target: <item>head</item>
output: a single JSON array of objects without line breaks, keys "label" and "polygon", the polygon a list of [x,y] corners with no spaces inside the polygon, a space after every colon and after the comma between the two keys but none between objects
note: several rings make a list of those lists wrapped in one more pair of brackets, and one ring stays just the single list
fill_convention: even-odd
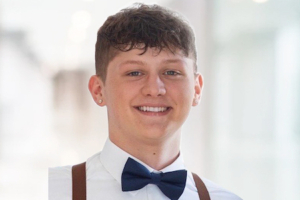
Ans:
[{"label": "head", "polygon": [[179,150],[181,127],[187,117],[191,107],[197,105],[200,98],[203,84],[202,76],[196,73],[196,59],[195,38],[191,26],[175,13],[156,5],[147,5],[139,4],[133,7],[125,9],[114,15],[109,17],[98,32],[96,47],[96,75],[91,77],[89,83],[89,89],[95,102],[100,106],[106,106],[108,115],[109,137],[113,143],[134,155],[137,145],[157,145],[166,144]]},{"label": "head", "polygon": [[197,65],[196,64],[197,56],[195,44],[195,37],[192,29],[186,21],[176,13],[160,6],[156,5],[135,4],[133,7],[127,8],[122,10],[116,14],[109,17],[98,31],[97,37],[95,57],[96,69],[96,74],[99,75],[103,82],[105,84],[108,64],[118,53],[129,51],[133,49],[138,49],[143,50],[141,54],[145,53],[150,48],[156,48],[158,53],[166,49],[172,53],[176,53],[179,49],[185,56],[194,59],[194,72],[196,72]]}]

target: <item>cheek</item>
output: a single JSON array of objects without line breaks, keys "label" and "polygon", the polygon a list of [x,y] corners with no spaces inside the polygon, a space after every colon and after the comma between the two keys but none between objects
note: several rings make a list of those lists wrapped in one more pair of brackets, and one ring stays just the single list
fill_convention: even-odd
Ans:
[{"label": "cheek", "polygon": [[173,86],[173,87],[170,91],[174,92],[179,97],[184,101],[190,101],[188,100],[193,99],[194,93],[194,86],[189,82],[185,82],[187,83],[180,83]]},{"label": "cheek", "polygon": [[135,95],[135,91],[132,87],[128,87],[126,84],[118,83],[117,84],[111,85],[111,86],[107,88],[107,106],[109,107],[113,107],[110,109],[115,110],[120,110],[124,111],[124,109],[127,109],[128,105],[131,105],[131,101],[134,99]]}]

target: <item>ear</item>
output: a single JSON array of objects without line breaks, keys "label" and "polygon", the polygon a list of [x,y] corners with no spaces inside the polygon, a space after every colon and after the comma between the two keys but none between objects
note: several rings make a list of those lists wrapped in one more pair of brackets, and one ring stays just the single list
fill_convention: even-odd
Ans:
[{"label": "ear", "polygon": [[202,75],[197,73],[195,76],[196,76],[195,79],[195,85],[194,89],[195,89],[194,97],[193,101],[192,106],[197,106],[200,100],[203,86],[203,79]]},{"label": "ear", "polygon": [[99,76],[95,75],[92,75],[90,79],[88,85],[89,90],[96,104],[100,106],[105,106],[105,102],[103,93],[104,85],[103,81],[102,80]]}]

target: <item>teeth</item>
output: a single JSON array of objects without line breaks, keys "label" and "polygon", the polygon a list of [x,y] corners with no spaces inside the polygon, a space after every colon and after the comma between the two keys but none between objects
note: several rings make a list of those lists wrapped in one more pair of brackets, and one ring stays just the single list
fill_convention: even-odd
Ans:
[{"label": "teeth", "polygon": [[167,107],[154,107],[142,106],[137,108],[140,110],[146,112],[163,112],[167,110]]}]

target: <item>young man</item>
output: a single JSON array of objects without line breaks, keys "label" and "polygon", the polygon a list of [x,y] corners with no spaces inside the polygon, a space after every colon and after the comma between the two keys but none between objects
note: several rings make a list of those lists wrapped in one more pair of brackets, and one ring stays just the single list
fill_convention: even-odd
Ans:
[{"label": "young man", "polygon": [[[113,200],[165,200],[169,199],[192,200],[199,199],[196,185],[192,174],[185,169],[180,150],[181,127],[187,117],[192,106],[196,106],[199,101],[203,84],[202,76],[196,72],[196,52],[194,35],[190,26],[175,13],[156,5],[150,6],[141,4],[125,9],[114,15],[109,17],[98,32],[96,47],[96,74],[90,78],[89,89],[94,101],[100,106],[107,106],[109,129],[109,136],[102,151],[87,160],[83,181],[79,182],[79,189],[74,188],[74,181],[72,184],[72,175],[77,176],[79,172],[69,166],[49,169],[49,200],[71,200],[76,194],[72,193],[86,188],[86,196],[88,200],[100,199]],[[240,198],[209,181],[204,179],[211,200],[239,200]]]}]

